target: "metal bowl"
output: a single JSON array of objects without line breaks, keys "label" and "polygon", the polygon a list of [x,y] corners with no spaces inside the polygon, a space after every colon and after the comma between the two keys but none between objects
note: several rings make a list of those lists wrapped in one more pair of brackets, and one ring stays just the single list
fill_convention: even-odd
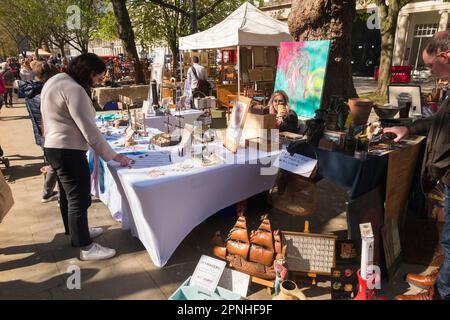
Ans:
[{"label": "metal bowl", "polygon": [[386,104],[382,106],[376,105],[374,106],[375,112],[380,119],[391,119],[395,117],[400,110],[404,108],[404,106],[400,107],[387,104]]}]

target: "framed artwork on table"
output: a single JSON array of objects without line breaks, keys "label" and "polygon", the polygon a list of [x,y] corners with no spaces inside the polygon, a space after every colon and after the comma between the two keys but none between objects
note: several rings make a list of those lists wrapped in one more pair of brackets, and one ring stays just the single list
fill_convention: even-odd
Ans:
[{"label": "framed artwork on table", "polygon": [[416,107],[416,113],[422,113],[421,104],[421,85],[388,85],[388,101],[390,105],[398,106],[398,96],[401,94],[410,94],[412,101],[409,116],[412,117],[413,107]]},{"label": "framed artwork on table", "polygon": [[250,108],[251,103],[251,99],[243,96],[239,96],[233,108],[232,108],[230,120],[226,133],[224,141],[224,146],[229,150],[236,153],[239,146],[240,141],[246,118]]}]

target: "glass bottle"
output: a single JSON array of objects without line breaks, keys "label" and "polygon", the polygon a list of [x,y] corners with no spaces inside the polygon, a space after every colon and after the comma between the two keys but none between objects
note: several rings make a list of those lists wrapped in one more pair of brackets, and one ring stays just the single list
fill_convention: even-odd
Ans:
[{"label": "glass bottle", "polygon": [[348,154],[353,155],[356,149],[356,139],[354,136],[354,129],[352,125],[351,125],[348,130],[345,141],[345,152]]}]

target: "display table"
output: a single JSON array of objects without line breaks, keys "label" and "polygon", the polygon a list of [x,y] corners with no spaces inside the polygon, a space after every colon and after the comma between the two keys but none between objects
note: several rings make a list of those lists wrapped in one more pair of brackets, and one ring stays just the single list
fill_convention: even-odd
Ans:
[{"label": "display table", "polygon": [[[164,266],[183,239],[200,223],[220,210],[247,198],[270,189],[275,184],[277,170],[268,175],[261,174],[261,169],[277,156],[278,152],[271,153],[259,152],[253,149],[240,149],[236,155],[221,147],[221,142],[211,143],[208,148],[217,148],[219,154],[225,159],[224,163],[206,167],[191,159],[178,157],[178,146],[148,151],[147,140],[141,140],[134,150],[117,148],[118,152],[125,153],[137,162],[132,168],[122,168],[114,162],[107,163],[103,178],[97,179],[96,185],[104,184],[102,189],[93,187],[99,192],[99,197],[117,218],[121,212],[123,229],[131,229],[132,235],[140,239],[155,265],[159,267]],[[151,167],[145,156],[162,151],[171,152],[172,164],[163,166]],[[107,138],[114,142],[114,136]],[[91,162],[95,169],[95,160]]]},{"label": "display table", "polygon": [[147,99],[150,86],[148,85],[131,85],[129,86],[124,86],[115,88],[111,87],[106,87],[94,88],[92,95],[94,100],[98,103],[102,109],[107,103],[117,101],[119,100],[119,96],[121,95],[141,100],[145,100]]},{"label": "display table", "polygon": [[412,186],[412,182],[416,171],[417,163],[420,159],[419,152],[424,146],[424,137],[416,137],[411,144],[381,156],[369,156],[365,159],[359,159],[339,151],[327,151],[314,147],[301,154],[318,159],[318,177],[326,179],[336,184],[350,189],[346,203],[347,229],[348,239],[355,240],[358,246],[361,238],[359,224],[370,222],[375,233],[375,261],[380,262],[383,248],[381,237],[382,228],[392,221],[399,228],[400,238],[402,234],[402,226],[407,209],[408,199]]}]

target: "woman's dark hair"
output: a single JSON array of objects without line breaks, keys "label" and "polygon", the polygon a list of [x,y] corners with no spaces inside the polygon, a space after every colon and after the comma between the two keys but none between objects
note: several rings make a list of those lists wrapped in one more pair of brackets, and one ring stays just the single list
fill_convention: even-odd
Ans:
[{"label": "woman's dark hair", "polygon": [[91,75],[93,72],[97,75],[102,73],[106,71],[106,66],[103,60],[94,53],[84,53],[75,58],[70,62],[66,72],[69,75],[80,85],[85,89],[90,97],[90,91],[92,87],[92,82]]}]

